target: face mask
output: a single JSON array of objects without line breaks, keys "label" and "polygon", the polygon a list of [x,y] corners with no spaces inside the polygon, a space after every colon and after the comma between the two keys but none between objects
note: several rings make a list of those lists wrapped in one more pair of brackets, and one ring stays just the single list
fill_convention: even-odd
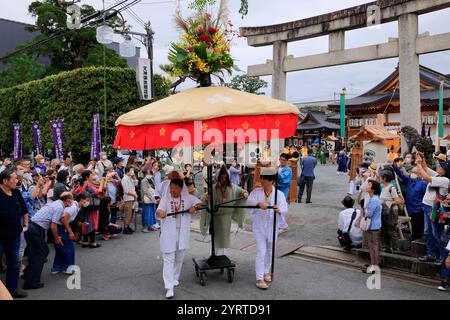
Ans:
[{"label": "face mask", "polygon": [[151,175],[147,175],[146,177],[147,179],[151,179],[153,177]]},{"label": "face mask", "polygon": [[98,175],[95,175],[94,178],[94,180],[99,180],[99,179]]},{"label": "face mask", "polygon": [[410,177],[411,179],[416,180],[418,178],[417,174],[412,173]]},{"label": "face mask", "polygon": [[21,171],[17,171],[17,176],[23,177],[24,175],[24,171],[20,170]]},{"label": "face mask", "polygon": [[412,159],[410,158],[405,158],[405,162],[406,164],[410,164],[412,161]]},{"label": "face mask", "polygon": [[83,207],[88,207],[89,206],[89,202],[85,202],[83,205]]},{"label": "face mask", "polygon": [[102,156],[102,160],[107,160],[107,156]]},{"label": "face mask", "polygon": [[43,158],[41,161],[40,159],[40,164],[43,165],[44,165],[45,161]]}]

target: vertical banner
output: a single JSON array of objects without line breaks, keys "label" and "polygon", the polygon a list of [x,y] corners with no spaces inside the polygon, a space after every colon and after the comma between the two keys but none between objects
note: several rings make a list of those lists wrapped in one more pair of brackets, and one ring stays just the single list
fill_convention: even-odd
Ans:
[{"label": "vertical banner", "polygon": [[341,94],[340,99],[340,127],[341,125],[340,132],[341,137],[343,144],[345,140],[346,123],[345,122],[345,107],[346,109],[345,102],[345,88],[344,88]]},{"label": "vertical banner", "polygon": [[90,159],[92,160],[96,160],[96,161],[100,160],[101,144],[100,118],[98,113],[93,116],[93,118],[92,137],[91,138],[91,155]]},{"label": "vertical banner", "polygon": [[64,154],[64,139],[63,132],[64,120],[52,120],[51,122],[53,138],[54,145],[55,151],[55,157],[58,159],[63,160]]},{"label": "vertical banner", "polygon": [[42,147],[41,138],[41,134],[40,125],[39,121],[34,121],[33,123],[32,121],[32,126],[34,142],[35,152],[37,156],[39,154],[44,156]]},{"label": "vertical banner", "polygon": [[13,134],[14,154],[14,161],[22,159],[22,134],[21,125],[20,123],[16,123],[14,124],[13,125]]},{"label": "vertical banner", "polygon": [[152,80],[150,60],[141,57],[138,61],[137,71],[136,73],[138,86],[139,88],[139,93],[141,100],[152,100]]},{"label": "vertical banner", "polygon": [[439,98],[439,138],[443,138],[444,137],[443,122],[444,102],[444,80],[440,80]]}]

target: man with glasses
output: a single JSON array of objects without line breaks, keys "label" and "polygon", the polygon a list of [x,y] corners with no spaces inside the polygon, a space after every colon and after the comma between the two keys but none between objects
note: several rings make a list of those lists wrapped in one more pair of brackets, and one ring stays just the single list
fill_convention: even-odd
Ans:
[{"label": "man with glasses", "polygon": [[[278,189],[284,194],[286,199],[289,199],[289,194],[290,188],[292,181],[292,169],[288,165],[288,161],[291,157],[288,153],[281,154],[279,159],[280,165],[278,172]],[[285,216],[283,215],[280,222],[280,231],[284,232],[288,230],[288,225],[286,221]]]}]

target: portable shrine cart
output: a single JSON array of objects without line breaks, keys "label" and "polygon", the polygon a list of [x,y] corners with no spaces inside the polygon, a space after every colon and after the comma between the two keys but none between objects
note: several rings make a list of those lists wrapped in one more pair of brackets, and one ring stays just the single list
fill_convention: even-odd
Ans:
[{"label": "portable shrine cart", "polygon": [[[298,123],[299,110],[294,105],[267,97],[247,93],[224,87],[201,87],[184,91],[130,112],[118,118],[116,122],[117,134],[114,144],[115,148],[135,150],[149,150],[167,148],[191,147],[205,145],[216,146],[226,144],[238,144],[287,138],[294,134]],[[193,258],[196,275],[199,279],[201,285],[206,285],[206,275],[208,271],[219,270],[222,274],[226,269],[228,282],[233,282],[236,265],[226,256],[218,256],[215,251],[214,234],[214,214],[221,208],[237,208],[233,203],[239,199],[213,207],[213,165],[207,161],[207,180],[209,201],[207,207],[201,208],[208,210],[211,215],[210,231],[212,241],[210,258]],[[234,130],[235,135],[228,135],[230,130]],[[209,158],[205,148],[205,159]]]}]

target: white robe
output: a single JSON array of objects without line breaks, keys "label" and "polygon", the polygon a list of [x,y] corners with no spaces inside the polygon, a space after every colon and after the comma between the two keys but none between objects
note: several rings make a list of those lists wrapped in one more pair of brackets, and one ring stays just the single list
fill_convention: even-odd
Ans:
[{"label": "white robe", "polygon": [[[161,226],[160,247],[161,252],[166,253],[171,253],[176,251],[189,249],[190,226],[191,216],[188,212],[179,216],[180,221],[180,228],[177,230],[177,216],[171,216],[162,219],[158,217]],[[179,211],[187,210],[202,202],[197,198],[183,192],[181,196],[183,203],[182,203]],[[172,198],[170,192],[162,197],[157,210],[167,211],[167,214],[174,213],[171,203]],[[177,247],[177,241],[176,241],[179,236],[179,242]]]},{"label": "white robe", "polygon": [[[270,273],[271,267],[272,257],[274,214],[275,214],[273,209],[261,210],[263,209],[248,209],[253,219],[253,235],[256,241],[256,257],[255,262],[256,280],[263,280],[266,273]],[[250,193],[247,203],[250,206],[256,206],[259,202],[267,203],[265,194],[263,188],[258,188]],[[285,196],[281,191],[278,191],[277,198],[277,203],[283,217],[288,213],[288,208]],[[268,206],[273,206],[275,203],[275,189],[273,187]],[[281,218],[277,213],[276,226],[276,242],[278,235],[278,229]]]},{"label": "white robe", "polygon": [[[272,209],[267,210],[257,209],[249,209],[249,213],[252,215],[253,225],[252,229],[255,240],[260,239],[266,239],[272,242],[273,236],[273,232],[274,210]],[[247,206],[255,206],[261,202],[266,202],[266,197],[263,188],[259,187],[261,188],[257,188],[251,192],[247,201]],[[282,192],[278,190],[277,203],[281,211],[281,215],[285,217],[288,212],[288,207],[285,196]],[[275,187],[271,194],[270,202],[269,206],[273,206],[275,202]],[[278,237],[278,229],[281,217],[277,216],[276,223],[276,237]]]}]

